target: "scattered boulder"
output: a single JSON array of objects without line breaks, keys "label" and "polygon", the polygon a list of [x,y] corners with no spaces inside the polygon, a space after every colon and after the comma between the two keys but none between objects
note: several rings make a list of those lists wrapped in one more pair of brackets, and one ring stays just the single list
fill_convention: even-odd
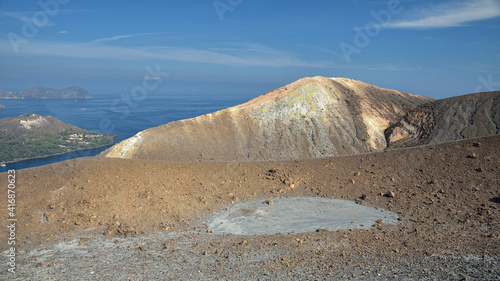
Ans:
[{"label": "scattered boulder", "polygon": [[387,191],[384,195],[384,197],[393,198],[395,197],[395,193],[391,191]]},{"label": "scattered boulder", "polygon": [[271,199],[267,199],[269,200],[264,201],[263,204],[272,205],[274,204],[274,201]]}]

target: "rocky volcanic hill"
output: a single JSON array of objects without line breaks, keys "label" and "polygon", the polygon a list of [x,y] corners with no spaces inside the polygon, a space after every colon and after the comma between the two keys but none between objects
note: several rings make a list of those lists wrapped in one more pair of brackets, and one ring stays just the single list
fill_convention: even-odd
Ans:
[{"label": "rocky volcanic hill", "polygon": [[[11,117],[0,119],[0,162],[13,162],[26,159],[37,158],[51,155],[62,154],[71,151],[93,148],[113,144],[114,135],[108,134],[99,134],[95,132],[85,130],[63,122],[51,116],[42,116],[35,114],[25,114],[15,117]],[[74,134],[81,134],[81,136],[76,136],[70,137]]]},{"label": "rocky volcanic hill", "polygon": [[386,132],[386,136],[390,147],[406,147],[436,143],[440,143],[457,140],[495,135],[500,133],[500,91],[492,92],[479,93],[455,97],[439,100],[422,105],[408,112],[400,121],[389,128]]},{"label": "rocky volcanic hill", "polygon": [[[7,271],[10,245],[0,242],[0,251],[5,262],[0,263],[0,280],[266,280],[500,280],[500,199],[498,194],[500,182],[500,135],[485,138],[343,157],[286,161],[177,163],[161,161],[107,158],[80,158],[15,172],[16,210],[16,253],[18,272],[14,275]],[[222,235],[210,232],[203,223],[207,217],[236,203],[280,197],[296,198],[301,196],[355,200],[360,204],[397,213],[402,220],[397,226],[381,222],[368,229],[357,229],[358,221],[353,221],[351,230],[321,229],[305,233],[289,233],[274,235]],[[6,193],[11,178],[4,172],[0,177],[0,183]],[[9,227],[0,227],[0,237],[10,237]],[[7,222],[9,213],[6,207],[0,214],[0,220]],[[293,219],[285,212],[272,215]],[[248,209],[245,216],[254,216],[253,209]]]},{"label": "rocky volcanic hill", "polygon": [[175,122],[143,131],[103,152],[101,156],[112,157],[162,160],[171,161],[235,161],[297,159],[356,154],[383,150],[386,146],[384,131],[391,124],[395,123],[410,109],[432,100],[426,97],[412,95],[393,90],[384,89],[351,79],[315,77],[304,78],[240,105],[194,118]]},{"label": "rocky volcanic hill", "polygon": [[91,99],[92,95],[84,89],[80,87],[74,86],[64,89],[60,90],[40,87],[31,87],[27,89],[17,92],[8,92],[0,90],[0,99]]},{"label": "rocky volcanic hill", "polygon": [[19,136],[19,137],[37,134],[45,134],[43,133],[53,134],[63,132],[75,132],[81,130],[81,129],[77,127],[63,122],[51,116],[42,116],[35,114],[25,114],[15,117],[9,117],[0,119],[0,132],[11,135]]},{"label": "rocky volcanic hill", "polygon": [[[86,157],[0,174],[0,185],[9,190],[9,209],[0,213],[0,220],[10,224],[0,229],[0,236],[14,240],[15,244],[0,243],[0,255],[6,260],[0,266],[0,280],[89,280],[217,280],[500,280],[500,171],[499,92],[482,93],[429,102],[431,99],[379,88],[351,79],[315,77],[302,79],[241,105],[191,119],[174,122],[144,131],[106,151],[104,157]],[[262,215],[300,223],[287,209],[299,207],[292,204],[282,211],[272,212],[263,210],[285,198],[305,198],[350,200],[364,207],[374,207],[388,215],[367,225],[359,220],[347,220],[348,228],[326,228],[319,226],[315,231],[301,232],[292,231],[264,235],[220,233],[209,224],[211,217],[231,209],[240,203],[256,202],[258,207],[241,208],[234,218],[243,221]],[[245,161],[250,160],[301,158],[375,151],[386,147],[386,138],[395,146],[430,145],[377,153],[287,161]],[[19,130],[35,131],[42,127],[47,117],[26,114],[15,123]],[[322,208],[322,213],[343,219],[342,210],[332,213]],[[462,138],[476,138],[454,142],[436,143]],[[397,213],[397,224],[387,220]],[[318,221],[318,216],[310,216],[310,221]],[[191,160],[209,160],[201,164]]]}]

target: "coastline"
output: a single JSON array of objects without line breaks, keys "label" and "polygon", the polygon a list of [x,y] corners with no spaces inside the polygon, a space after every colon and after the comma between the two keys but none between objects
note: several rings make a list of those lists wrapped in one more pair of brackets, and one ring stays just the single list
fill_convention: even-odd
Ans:
[{"label": "coastline", "polygon": [[115,144],[114,140],[113,143],[110,144],[102,145],[90,148],[77,149],[68,151],[62,153],[58,153],[54,154],[39,156],[35,157],[23,158],[10,161],[1,162],[8,165],[9,164],[17,163],[22,161],[38,159],[45,158],[49,157],[62,155],[73,152],[80,151],[95,149],[104,147],[109,146],[111,146]]}]

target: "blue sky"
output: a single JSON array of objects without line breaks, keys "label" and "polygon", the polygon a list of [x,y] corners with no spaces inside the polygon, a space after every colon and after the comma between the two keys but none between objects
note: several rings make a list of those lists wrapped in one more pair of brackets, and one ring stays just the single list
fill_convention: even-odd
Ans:
[{"label": "blue sky", "polygon": [[[500,90],[500,0],[447,0],[441,1],[411,0],[279,1],[247,0],[180,0],[112,1],[44,0],[36,1],[0,0],[0,89],[17,91],[33,85],[60,88],[76,85],[83,87],[95,95],[130,90],[148,80],[151,92],[257,96],[306,76],[348,77],[386,88],[438,98],[460,95],[477,91]],[[146,69],[159,71],[156,76]]]}]

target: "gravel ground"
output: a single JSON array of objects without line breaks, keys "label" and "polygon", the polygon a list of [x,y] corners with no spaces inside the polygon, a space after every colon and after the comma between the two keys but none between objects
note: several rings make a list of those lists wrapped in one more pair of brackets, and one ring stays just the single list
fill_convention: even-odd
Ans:
[{"label": "gravel ground", "polygon": [[[304,235],[277,235],[255,236],[220,235],[209,234],[204,231],[190,231],[179,233],[159,233],[155,235],[106,239],[80,238],[48,247],[39,248],[19,253],[20,273],[14,276],[2,269],[0,276],[1,280],[218,280],[336,280],[341,279],[358,280],[500,280],[499,266],[500,256],[458,256],[448,255],[402,256],[384,255],[369,253],[358,253],[349,247],[349,242],[343,241],[324,243],[324,237],[338,232],[309,233]],[[283,240],[302,241],[301,246],[293,247]],[[322,249],[329,254],[321,254]]]},{"label": "gravel ground", "polygon": [[[16,172],[16,240],[17,274],[7,273],[8,243],[0,241],[0,280],[324,280],[352,279],[371,280],[500,280],[500,136],[491,137],[387,152],[343,157],[307,160],[267,162],[171,163],[156,161],[91,158],[77,159]],[[398,215],[399,224],[381,222],[370,225],[370,229],[356,228],[357,221],[346,231],[323,226],[308,232],[259,235],[220,234],[206,224],[214,214],[231,210],[241,203],[260,202],[259,207],[278,207],[280,200],[287,198],[308,197],[349,200],[363,206],[380,208]],[[271,212],[271,219],[286,218],[286,210]],[[7,174],[0,174],[0,186],[7,186]],[[9,237],[7,226],[0,229],[0,237]],[[7,212],[0,212],[0,220],[7,222]],[[271,198],[277,198],[274,204],[261,204]]]}]

